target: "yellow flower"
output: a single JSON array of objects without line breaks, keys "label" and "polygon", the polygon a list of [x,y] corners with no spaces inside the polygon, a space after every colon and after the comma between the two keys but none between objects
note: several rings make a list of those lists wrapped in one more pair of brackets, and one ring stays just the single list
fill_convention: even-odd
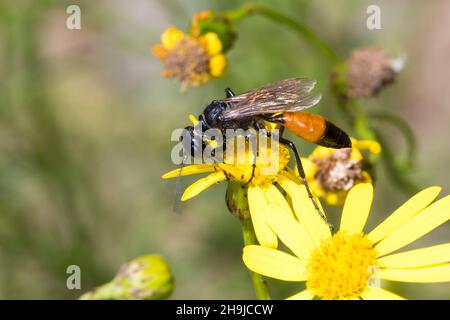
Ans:
[{"label": "yellow flower", "polygon": [[227,63],[226,59],[222,52],[223,46],[217,34],[210,32],[203,35],[195,36],[189,35],[174,27],[169,27],[161,36],[161,43],[152,47],[152,52],[162,63],[164,67],[163,76],[168,77],[175,78],[181,81],[183,87],[200,85],[215,77],[219,77],[223,75],[225,71]]},{"label": "yellow flower", "polygon": [[[258,149],[258,156],[255,156],[251,148],[246,148],[243,159],[239,159],[239,155],[235,152],[233,159],[228,159],[224,156],[224,163],[202,164],[197,164],[185,166],[182,170],[181,176],[205,173],[209,174],[187,187],[180,200],[185,201],[194,197],[214,184],[225,181],[234,181],[244,186],[247,190],[248,204],[251,218],[258,242],[262,245],[267,247],[276,248],[278,243],[277,237],[268,225],[265,220],[266,215],[271,214],[284,213],[289,207],[280,191],[275,185],[275,183],[280,184],[299,182],[298,178],[289,170],[287,166],[290,158],[289,151],[284,145],[279,144],[277,148],[272,148],[277,151],[273,153],[268,142],[267,147],[260,145]],[[179,177],[180,169],[176,169],[161,176],[165,179]],[[305,204],[312,203],[310,199],[308,197],[297,200]],[[195,126],[197,123],[197,119],[191,115],[190,118]]]},{"label": "yellow flower", "polygon": [[373,154],[377,154],[381,152],[381,147],[378,142],[370,140],[357,140],[352,138],[352,149],[333,149],[319,146],[306,158],[302,158],[302,162],[304,167],[307,181],[312,191],[316,196],[324,198],[329,205],[341,205],[343,204],[349,190],[355,185],[359,183],[373,183],[372,179],[369,173],[365,169],[365,159],[363,155],[363,150],[367,150]]},{"label": "yellow flower", "polygon": [[378,286],[380,280],[425,283],[446,282],[450,281],[450,242],[425,248],[400,252],[396,252],[450,219],[450,195],[432,203],[442,189],[438,187],[430,187],[418,193],[395,211],[388,218],[369,233],[362,232],[369,214],[373,196],[373,186],[368,183],[358,184],[349,191],[343,210],[339,231],[332,235],[326,224],[311,207],[302,205],[298,199],[307,197],[304,186],[289,182],[284,188],[292,201],[294,214],[286,203],[282,206],[286,212],[282,214],[269,212],[266,219],[270,227],[294,255],[270,248],[254,245],[245,247],[243,251],[243,261],[249,269],[260,274],[285,281],[306,282],[306,289],[294,295],[289,299],[312,299],[316,297],[323,299],[402,299],[401,297]]}]

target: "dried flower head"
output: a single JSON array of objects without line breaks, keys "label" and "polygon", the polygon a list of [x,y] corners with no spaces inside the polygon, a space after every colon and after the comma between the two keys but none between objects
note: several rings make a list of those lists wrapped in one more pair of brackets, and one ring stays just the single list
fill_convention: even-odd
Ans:
[{"label": "dried flower head", "polygon": [[346,148],[344,149],[336,149],[328,158],[313,158],[312,161],[316,164],[317,168],[315,179],[319,181],[323,188],[328,191],[334,191],[343,190],[347,191],[354,185],[357,180],[361,180],[363,178],[362,173],[362,164],[360,160],[351,159],[351,148]]},{"label": "dried flower head", "polygon": [[352,139],[352,148],[338,149],[332,149],[318,146],[307,158],[302,158],[307,180],[314,194],[325,199],[329,205],[339,205],[343,203],[349,190],[356,184],[366,182],[372,182],[371,175],[365,169],[365,164],[367,161],[363,154],[363,150],[367,150],[373,154],[377,154],[381,151],[381,147],[376,141]]},{"label": "dried flower head", "polygon": [[403,57],[393,58],[386,53],[386,51],[378,47],[356,49],[352,51],[350,59],[335,66],[331,76],[332,85],[337,93],[343,97],[352,98],[366,98],[376,95],[380,90],[394,81],[397,73],[403,68],[405,62]]},{"label": "dried flower head", "polygon": [[353,51],[347,65],[347,96],[352,98],[361,97],[369,97],[378,93],[381,89],[395,80],[396,73],[400,70],[398,61],[389,56],[385,50],[379,47],[374,47],[368,48],[357,49]]}]

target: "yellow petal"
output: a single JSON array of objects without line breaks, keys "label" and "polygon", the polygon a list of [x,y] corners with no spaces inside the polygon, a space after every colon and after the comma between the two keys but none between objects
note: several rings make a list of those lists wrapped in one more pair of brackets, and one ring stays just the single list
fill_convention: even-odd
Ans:
[{"label": "yellow petal", "polygon": [[407,222],[403,224],[392,233],[375,246],[378,256],[382,256],[394,251],[416,240],[450,219],[450,196],[446,196],[423,210]]},{"label": "yellow petal", "polygon": [[249,208],[252,221],[256,236],[259,242],[262,246],[272,248],[276,248],[278,244],[277,238],[266,222],[266,217],[268,213],[265,212],[270,209],[265,198],[264,191],[260,187],[254,186],[250,186],[248,189],[248,196]]},{"label": "yellow petal", "polygon": [[362,232],[370,211],[371,206],[373,197],[373,185],[366,183],[361,183],[354,186],[349,192],[346,199],[344,206],[341,220],[340,231],[344,231],[350,234],[358,233]]},{"label": "yellow petal", "polygon": [[310,291],[306,289],[306,290],[301,291],[301,292],[287,298],[286,300],[311,300],[315,297],[314,296]]},{"label": "yellow petal", "polygon": [[293,217],[293,215],[290,207],[286,199],[281,193],[276,186],[270,184],[267,188],[263,189],[266,198],[266,202],[268,203],[272,203],[282,208],[287,216]]},{"label": "yellow petal", "polygon": [[196,196],[200,193],[205,190],[209,187],[219,182],[224,181],[227,179],[225,175],[221,170],[220,172],[216,172],[209,175],[208,176],[201,179],[190,185],[184,192],[181,198],[181,201],[185,201],[190,199]]},{"label": "yellow petal", "polygon": [[350,160],[355,161],[362,161],[364,157],[363,156],[363,155],[359,149],[355,147],[353,147],[351,151],[350,158]]},{"label": "yellow petal", "polygon": [[234,166],[229,164],[222,163],[218,163],[218,165],[219,167],[230,175],[236,178],[237,179],[242,178],[243,173],[238,169]]},{"label": "yellow petal", "polygon": [[373,230],[368,234],[368,238],[375,243],[383,239],[387,236],[391,234],[394,230],[417,214],[419,212],[428,206],[437,197],[441,190],[440,187],[435,186],[423,190],[418,193],[411,198],[390,215],[390,216],[381,223]]},{"label": "yellow petal", "polygon": [[286,281],[306,281],[306,274],[305,265],[298,258],[277,250],[260,246],[253,245],[251,246],[246,246],[243,251],[243,260],[247,268],[255,272],[269,277]]},{"label": "yellow petal", "polygon": [[197,125],[199,124],[199,121],[194,115],[190,114],[189,117],[189,119],[195,127]]},{"label": "yellow petal", "polygon": [[151,51],[159,60],[164,62],[166,60],[168,52],[166,48],[162,45],[161,44],[157,44],[151,47]]},{"label": "yellow petal", "polygon": [[206,49],[209,55],[212,56],[219,54],[222,50],[222,44],[217,34],[213,32],[209,32],[202,36],[202,40],[205,41],[206,47]]},{"label": "yellow petal", "polygon": [[335,150],[335,149],[318,146],[313,151],[308,157],[308,158],[313,159],[318,158],[318,159],[322,158],[326,158],[332,155]]},{"label": "yellow petal", "polygon": [[388,268],[414,268],[421,267],[443,263],[450,261],[450,243],[441,244],[433,246],[404,252],[386,256],[381,258],[377,260],[381,267]]},{"label": "yellow petal", "polygon": [[382,148],[381,149],[381,145],[376,141],[372,140],[352,140],[353,147],[355,147],[359,149],[368,149],[371,153],[376,154],[380,153]]},{"label": "yellow petal", "polygon": [[[205,173],[210,172],[215,172],[214,165],[208,164],[198,164],[196,165],[191,165],[182,167],[181,176],[185,176],[189,175]],[[177,168],[167,173],[162,176],[163,179],[177,178],[179,176],[180,168]]]},{"label": "yellow petal", "polygon": [[293,216],[269,214],[267,218],[267,222],[270,227],[277,235],[284,244],[298,257],[303,261],[308,261],[310,257],[310,252],[315,249],[315,244],[302,224],[295,220]]},{"label": "yellow petal", "polygon": [[365,300],[405,300],[404,298],[396,294],[381,288],[373,287],[369,287],[361,294],[361,298]]},{"label": "yellow petal", "polygon": [[333,192],[326,192],[324,196],[327,203],[328,204],[331,206],[336,206],[344,204],[345,194],[343,198],[339,195],[342,193],[338,192],[339,193]]},{"label": "yellow petal", "polygon": [[[303,225],[305,229],[313,240],[316,246],[319,246],[322,240],[327,239],[331,237],[331,233],[328,226],[320,216],[309,197],[304,185],[300,185],[280,174],[277,181],[280,185],[288,194],[291,198],[295,213],[298,219]],[[316,200],[320,207],[320,202],[316,199]]]},{"label": "yellow petal", "polygon": [[406,282],[423,283],[450,282],[450,264],[439,265],[430,267],[407,269],[381,269],[379,274],[380,278],[386,280]]},{"label": "yellow petal", "polygon": [[161,36],[161,40],[162,44],[166,49],[170,50],[174,48],[184,37],[184,33],[180,30],[174,27],[169,27]]},{"label": "yellow petal", "polygon": [[223,75],[227,66],[227,61],[224,55],[223,54],[219,54],[210,58],[209,64],[210,70],[210,74],[215,77],[219,77]]}]

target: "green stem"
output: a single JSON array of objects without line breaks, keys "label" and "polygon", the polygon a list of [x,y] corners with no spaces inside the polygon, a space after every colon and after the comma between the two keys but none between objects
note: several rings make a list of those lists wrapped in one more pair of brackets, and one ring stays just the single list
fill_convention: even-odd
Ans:
[{"label": "green stem", "polygon": [[420,188],[419,188],[417,184],[406,177],[402,174],[404,170],[395,159],[394,152],[387,143],[382,135],[378,132],[376,132],[377,136],[377,140],[379,141],[382,146],[383,151],[382,156],[385,165],[390,177],[395,184],[401,189],[409,194],[418,192]]},{"label": "green stem", "polygon": [[417,148],[417,144],[416,139],[414,133],[408,123],[398,116],[396,115],[383,112],[384,113],[378,112],[380,113],[370,113],[369,117],[376,120],[383,121],[392,125],[396,127],[403,135],[407,143],[407,152],[405,157],[401,160],[397,160],[400,166],[401,166],[405,169],[409,169],[413,166]]},{"label": "green stem", "polygon": [[[268,287],[266,282],[262,276],[250,270],[249,270],[251,277],[252,282],[254,287],[257,299],[262,300],[269,300],[271,299],[269,294]],[[242,225],[243,237],[245,246],[257,244],[257,241],[253,226],[250,218],[246,218],[241,221]]]},{"label": "green stem", "polygon": [[255,13],[266,17],[277,23],[281,24],[291,29],[295,32],[307,42],[319,49],[331,64],[337,63],[337,55],[328,43],[325,41],[308,27],[304,24],[268,7],[250,4],[251,5],[246,5],[236,10],[228,12],[228,17],[233,20],[239,20]]},{"label": "green stem", "polygon": [[[370,140],[376,140],[377,136],[373,128],[369,124],[369,120],[362,107],[355,100],[339,98],[338,103],[339,108],[345,116],[352,127],[355,133],[359,139]],[[372,154],[372,152],[369,156],[369,160],[374,164],[378,160],[379,156],[378,154]]]}]

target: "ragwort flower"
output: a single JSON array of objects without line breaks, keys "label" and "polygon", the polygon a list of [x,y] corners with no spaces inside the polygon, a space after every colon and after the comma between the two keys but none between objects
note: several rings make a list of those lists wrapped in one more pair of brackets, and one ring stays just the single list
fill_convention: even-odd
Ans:
[{"label": "ragwort flower", "polygon": [[359,184],[352,188],[347,197],[341,219],[340,230],[333,235],[325,223],[310,206],[301,206],[298,199],[307,196],[303,186],[288,182],[290,185],[287,189],[293,204],[294,215],[287,205],[280,205],[287,211],[283,214],[269,212],[266,219],[270,227],[294,255],[270,248],[254,245],[245,247],[243,251],[243,261],[249,269],[260,274],[285,281],[306,282],[306,289],[290,297],[289,299],[312,299],[316,297],[323,299],[402,299],[401,297],[380,287],[378,280],[424,283],[446,282],[450,281],[450,243],[396,253],[400,249],[416,240],[450,219],[450,195],[431,204],[440,192],[440,187],[431,187],[421,191],[401,206],[384,221],[369,233],[362,232],[369,214],[373,196],[373,186],[367,183]]},{"label": "ragwort flower", "polygon": [[226,69],[227,61],[222,51],[222,43],[217,34],[213,32],[209,32],[203,35],[195,36],[189,35],[174,27],[169,27],[161,36],[161,43],[152,47],[152,52],[162,63],[164,67],[163,76],[178,79],[181,83],[183,89],[189,86],[197,86],[202,84],[214,77],[219,77],[223,75]]},{"label": "ragwort flower", "polygon": [[[287,168],[290,156],[286,146],[279,144],[277,148],[273,148],[277,152],[272,152],[271,144],[267,142],[267,146],[259,145],[257,156],[251,148],[245,149],[244,161],[238,161],[236,151],[233,159],[224,158],[223,163],[201,164],[195,164],[182,167],[181,176],[209,173],[205,176],[186,188],[180,200],[185,201],[194,197],[211,186],[219,182],[230,181],[236,182],[246,189],[250,214],[257,239],[260,244],[267,247],[276,248],[278,243],[277,237],[267,224],[265,219],[268,214],[283,214],[289,207],[276,184],[296,183],[300,180]],[[181,169],[176,169],[161,176],[165,179],[178,177]],[[308,196],[297,200],[307,205],[313,205]],[[195,125],[197,120],[191,115],[191,120]]]},{"label": "ragwort flower", "polygon": [[373,182],[372,178],[366,167],[368,162],[366,157],[362,154],[366,150],[372,154],[377,154],[381,152],[381,147],[379,143],[371,140],[357,140],[352,138],[352,148],[334,149],[318,146],[314,150],[307,158],[302,158],[302,162],[304,167],[307,181],[313,193],[317,196],[323,198],[330,205],[339,205],[343,204],[349,190],[355,185],[359,183]]}]

